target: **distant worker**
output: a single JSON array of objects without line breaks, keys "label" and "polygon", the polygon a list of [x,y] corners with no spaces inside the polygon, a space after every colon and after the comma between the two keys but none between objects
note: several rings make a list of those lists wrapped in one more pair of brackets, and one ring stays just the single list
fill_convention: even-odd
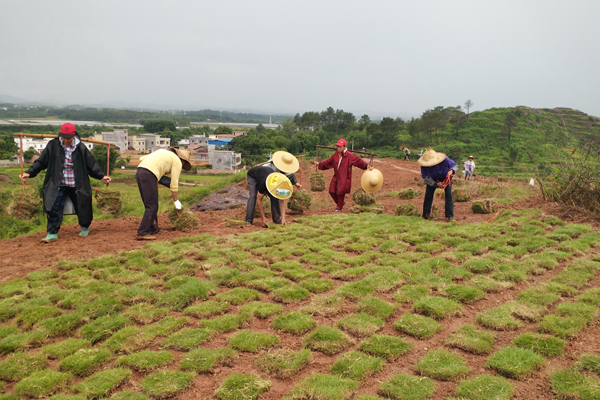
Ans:
[{"label": "distant worker", "polygon": [[409,148],[406,147],[404,150],[404,154],[405,154],[404,160],[409,161],[410,161],[410,152]]},{"label": "distant worker", "polygon": [[[158,202],[158,183],[169,185],[176,210],[182,210],[182,205],[178,198],[178,187],[179,179],[182,169],[186,171],[190,171],[192,167],[190,161],[190,153],[188,150],[171,147],[168,150],[164,149],[160,149],[146,156],[141,157],[136,173],[136,179],[138,187],[145,209],[143,217],[137,232],[136,240],[153,240],[157,238],[153,235],[157,234],[160,230],[157,217],[159,205]],[[170,175],[170,180],[166,177],[163,175]]]},{"label": "distant worker", "polygon": [[299,162],[292,154],[282,151],[274,152],[272,159],[268,162],[254,167],[249,170],[247,174],[247,180],[249,191],[249,198],[247,204],[245,221],[251,225],[254,221],[255,207],[258,203],[259,214],[260,213],[263,227],[268,227],[262,204],[263,197],[267,195],[270,200],[272,219],[274,223],[279,224],[286,225],[287,223],[285,216],[285,201],[279,199],[269,192],[267,185],[267,179],[271,174],[276,173],[282,174],[289,180],[290,184],[300,189],[301,187],[294,174],[299,168]]},{"label": "distant worker", "polygon": [[465,172],[465,180],[470,180],[470,179],[473,175],[475,171],[475,164],[473,160],[473,156],[469,156],[469,159],[462,164],[464,164]]},{"label": "distant worker", "polygon": [[47,214],[47,236],[41,240],[46,243],[58,239],[57,235],[63,220],[63,211],[67,196],[71,201],[75,209],[81,229],[80,236],[84,237],[89,234],[89,227],[93,219],[92,198],[92,191],[89,176],[101,180],[105,183],[110,183],[111,178],[104,174],[91,153],[78,136],[74,124],[66,123],[61,126],[59,137],[50,141],[39,157],[27,171],[19,176],[22,181],[36,176],[43,170],[47,170],[43,185],[43,201],[45,210]]},{"label": "distant worker", "polygon": [[334,169],[334,174],[329,187],[329,193],[336,205],[335,212],[341,212],[345,202],[345,195],[351,191],[352,173],[352,165],[364,170],[368,168],[372,170],[372,166],[346,149],[347,141],[341,138],[336,144],[336,152],[329,158],[320,162],[315,162],[319,170]]},{"label": "distant worker", "polygon": [[456,174],[458,167],[457,163],[453,161],[444,154],[429,148],[417,162],[421,167],[421,173],[422,177],[426,183],[426,189],[423,207],[423,218],[430,219],[431,211],[435,192],[437,188],[441,188],[445,190],[445,216],[449,222],[457,222],[454,218],[454,213],[452,193],[452,176]]},{"label": "distant worker", "polygon": [[360,157],[361,159],[365,157],[365,154],[363,154],[367,151],[366,150],[364,147],[361,149],[362,153],[361,152]]}]

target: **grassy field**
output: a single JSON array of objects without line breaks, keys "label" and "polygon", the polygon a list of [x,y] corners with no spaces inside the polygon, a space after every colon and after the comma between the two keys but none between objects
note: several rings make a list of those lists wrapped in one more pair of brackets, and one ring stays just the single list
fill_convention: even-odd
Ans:
[{"label": "grassy field", "polygon": [[106,256],[86,262],[59,260],[56,269],[37,271],[0,285],[0,388],[0,399],[35,397],[62,399],[141,399],[174,397],[193,387],[197,396],[224,400],[270,398],[303,399],[425,399],[430,398],[511,399],[528,378],[541,378],[543,393],[554,393],[558,398],[600,398],[600,356],[576,352],[576,362],[563,357],[560,367],[552,362],[563,355],[565,346],[575,346],[598,319],[600,290],[597,284],[599,232],[584,224],[566,224],[533,208],[521,211],[502,211],[492,224],[443,224],[412,217],[395,217],[384,214],[336,215],[298,218],[295,225],[232,236],[214,237],[207,234],[148,244],[143,249]]}]

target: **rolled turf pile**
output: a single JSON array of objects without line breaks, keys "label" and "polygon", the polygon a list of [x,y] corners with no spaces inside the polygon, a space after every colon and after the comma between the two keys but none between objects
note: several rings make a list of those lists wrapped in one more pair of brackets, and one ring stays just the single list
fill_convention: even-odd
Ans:
[{"label": "rolled turf pile", "polygon": [[419,208],[414,205],[410,204],[401,204],[396,207],[395,214],[397,216],[420,216],[420,212]]},{"label": "rolled turf pile", "polygon": [[384,208],[383,204],[377,203],[372,203],[372,204],[364,206],[363,206],[356,204],[351,207],[350,207],[349,211],[356,214],[366,212],[375,213],[379,214],[384,212]]},{"label": "rolled turf pile", "polygon": [[39,211],[42,202],[38,187],[35,186],[24,187],[18,187],[12,191],[12,200],[9,206],[9,213],[15,218],[28,220],[33,218],[35,214]]},{"label": "rolled turf pile", "polygon": [[464,189],[453,189],[452,193],[453,199],[456,202],[468,202],[470,197],[468,192]]},{"label": "rolled turf pile", "polygon": [[311,204],[312,200],[311,196],[309,194],[306,190],[301,189],[299,190],[295,190],[291,198],[287,203],[287,208],[293,212],[300,213],[301,215],[304,211],[308,210]]},{"label": "rolled turf pile", "polygon": [[367,206],[375,203],[375,197],[373,194],[365,192],[363,188],[357,188],[353,193],[352,198],[355,203],[361,206]]},{"label": "rolled turf pile", "polygon": [[497,211],[498,209],[496,204],[495,199],[483,199],[474,201],[471,208],[472,208],[473,213],[478,214],[489,214]]},{"label": "rolled turf pile", "polygon": [[418,196],[419,194],[421,194],[411,187],[409,187],[399,191],[398,196],[399,199],[412,199]]},{"label": "rolled turf pile", "polygon": [[176,210],[174,209],[169,212],[168,216],[171,226],[176,230],[184,232],[192,230],[198,228],[200,224],[198,217],[193,213],[187,210]]},{"label": "rolled turf pile", "polygon": [[325,190],[325,180],[324,173],[318,172],[314,172],[309,175],[309,179],[310,183],[311,191],[319,192]]},{"label": "rolled turf pile", "polygon": [[121,210],[122,206],[121,195],[119,191],[115,190],[97,190],[95,193],[95,197],[97,202],[97,206],[103,213],[117,215]]}]

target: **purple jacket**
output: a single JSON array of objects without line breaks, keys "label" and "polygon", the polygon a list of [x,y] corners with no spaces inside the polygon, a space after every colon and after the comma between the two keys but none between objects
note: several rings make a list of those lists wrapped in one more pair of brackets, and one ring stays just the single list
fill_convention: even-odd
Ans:
[{"label": "purple jacket", "polygon": [[444,181],[449,170],[453,170],[455,174],[458,169],[457,163],[446,157],[442,162],[433,166],[429,167],[421,167],[421,172],[422,178],[426,181],[429,186],[435,186],[437,181]]}]

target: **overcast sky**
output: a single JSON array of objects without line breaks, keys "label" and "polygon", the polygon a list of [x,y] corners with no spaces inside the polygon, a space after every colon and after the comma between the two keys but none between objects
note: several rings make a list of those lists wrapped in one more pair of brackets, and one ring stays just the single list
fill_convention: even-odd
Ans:
[{"label": "overcast sky", "polygon": [[360,115],[419,115],[428,108],[460,105],[471,98],[475,110],[522,105],[539,108],[571,107],[600,117],[600,0],[369,0],[251,0],[163,0],[0,0],[0,94],[32,101],[55,101],[68,104],[119,102],[144,107],[152,105],[191,109],[242,109],[260,112],[288,112],[321,111],[330,106]]}]

